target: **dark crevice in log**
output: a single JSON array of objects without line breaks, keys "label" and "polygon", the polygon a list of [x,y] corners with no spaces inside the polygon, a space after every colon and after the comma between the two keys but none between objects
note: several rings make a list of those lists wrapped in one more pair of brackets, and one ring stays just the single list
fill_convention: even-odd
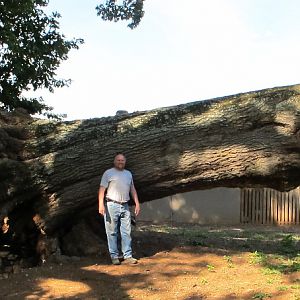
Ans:
[{"label": "dark crevice in log", "polygon": [[253,130],[254,130],[269,126],[272,127],[277,127],[275,126],[282,127],[288,127],[288,125],[283,123],[272,121],[268,122],[266,122],[254,124],[254,126],[250,129]]}]

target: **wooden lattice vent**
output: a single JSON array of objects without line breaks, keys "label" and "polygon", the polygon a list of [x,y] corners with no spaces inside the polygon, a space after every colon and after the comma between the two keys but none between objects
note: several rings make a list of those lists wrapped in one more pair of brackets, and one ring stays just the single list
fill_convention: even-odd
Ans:
[{"label": "wooden lattice vent", "polygon": [[241,223],[285,225],[293,225],[300,224],[300,187],[288,192],[281,192],[267,188],[245,188],[241,189],[241,195],[240,218]]}]

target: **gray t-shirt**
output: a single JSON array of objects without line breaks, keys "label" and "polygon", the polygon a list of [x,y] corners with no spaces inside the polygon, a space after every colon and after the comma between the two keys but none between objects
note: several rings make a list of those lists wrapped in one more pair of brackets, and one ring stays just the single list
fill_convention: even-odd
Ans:
[{"label": "gray t-shirt", "polygon": [[126,202],[130,200],[130,194],[129,196],[131,185],[133,184],[133,180],[131,172],[125,169],[121,171],[115,168],[111,168],[111,169],[106,170],[103,175],[101,181],[100,186],[107,188],[107,192],[106,197],[112,200],[114,200],[120,202]]}]

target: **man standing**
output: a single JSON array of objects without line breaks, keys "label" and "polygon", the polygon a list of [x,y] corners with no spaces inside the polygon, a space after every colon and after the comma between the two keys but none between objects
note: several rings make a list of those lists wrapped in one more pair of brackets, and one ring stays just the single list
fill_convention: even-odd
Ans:
[{"label": "man standing", "polygon": [[107,170],[104,173],[101,180],[98,196],[99,204],[99,213],[104,216],[106,233],[107,235],[108,247],[112,262],[115,265],[120,265],[118,245],[117,241],[118,237],[118,229],[120,225],[121,242],[121,246],[124,259],[124,262],[133,264],[137,264],[137,259],[132,257],[131,238],[131,217],[128,203],[131,194],[135,204],[135,214],[138,215],[140,211],[140,206],[137,193],[135,189],[131,172],[125,169],[126,159],[124,154],[120,153],[114,157],[114,167]]}]

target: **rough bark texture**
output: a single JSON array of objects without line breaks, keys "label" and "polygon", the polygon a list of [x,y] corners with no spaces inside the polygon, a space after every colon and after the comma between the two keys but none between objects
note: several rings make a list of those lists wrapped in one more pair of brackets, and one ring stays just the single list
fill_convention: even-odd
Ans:
[{"label": "rough bark texture", "polygon": [[282,190],[292,189],[300,184],[300,85],[296,85],[253,92],[148,111],[113,117],[65,122],[57,122],[33,119],[19,112],[13,114],[1,113],[0,144],[0,221],[6,216],[14,213],[14,218],[28,210],[35,223],[48,232],[53,232],[62,224],[73,223],[85,213],[97,209],[97,194],[100,178],[105,169],[111,167],[114,154],[120,150],[127,155],[128,167],[134,174],[135,184],[142,202],[185,191],[211,188],[219,186],[235,187],[252,186],[264,186]]}]

